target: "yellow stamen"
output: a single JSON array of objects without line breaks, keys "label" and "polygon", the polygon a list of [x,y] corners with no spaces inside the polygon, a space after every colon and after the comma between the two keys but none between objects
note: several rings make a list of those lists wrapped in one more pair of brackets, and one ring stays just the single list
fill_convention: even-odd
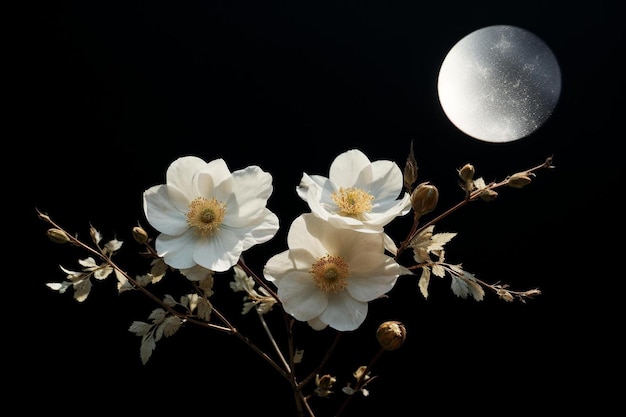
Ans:
[{"label": "yellow stamen", "polygon": [[317,287],[318,288],[325,292],[330,293],[338,292],[343,290],[348,286],[349,267],[345,260],[341,257],[337,256],[332,256],[327,254],[327,255],[317,260],[312,266],[309,272],[310,272]]},{"label": "yellow stamen", "polygon": [[191,202],[189,206],[189,210],[186,215],[189,226],[195,229],[197,233],[204,237],[210,236],[218,230],[224,219],[226,208],[225,204],[219,201],[214,198],[208,199],[202,197],[198,197]]},{"label": "yellow stamen", "polygon": [[349,188],[345,189],[341,187],[338,192],[333,193],[331,197],[339,208],[341,214],[347,216],[357,217],[363,213],[371,211],[372,207],[373,196],[362,190],[357,188]]}]

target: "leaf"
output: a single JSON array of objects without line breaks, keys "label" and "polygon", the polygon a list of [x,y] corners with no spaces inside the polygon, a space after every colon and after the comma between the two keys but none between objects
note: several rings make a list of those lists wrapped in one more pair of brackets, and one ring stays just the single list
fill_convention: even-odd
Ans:
[{"label": "leaf", "polygon": [[74,298],[79,302],[85,301],[89,294],[92,286],[90,279],[85,279],[80,281],[73,283],[74,293]]},{"label": "leaf", "polygon": [[117,283],[118,294],[120,294],[124,292],[133,288],[126,277],[122,272],[117,269],[114,269],[114,271],[118,284]]},{"label": "leaf", "polygon": [[420,291],[426,300],[428,297],[428,288],[430,280],[430,268],[426,267],[425,267],[423,268],[422,269],[422,273],[419,280],[418,284]]},{"label": "leaf", "polygon": [[138,336],[144,336],[149,333],[151,329],[153,326],[152,324],[140,321],[133,321],[131,325],[128,330]]},{"label": "leaf", "polygon": [[457,233],[449,232],[439,233],[432,235],[430,243],[428,246],[428,251],[431,252],[437,250],[444,250],[443,246],[453,238],[457,235]]},{"label": "leaf", "polygon": [[452,275],[452,281],[451,288],[454,294],[460,297],[465,299],[469,294],[477,301],[482,301],[484,296],[484,291],[482,287],[475,280],[473,275],[465,271],[464,270],[462,275]]},{"label": "leaf", "polygon": [[157,308],[153,310],[149,316],[153,323],[159,323],[163,321],[167,313],[164,309],[160,308]]},{"label": "leaf", "polygon": [[96,263],[94,258],[90,257],[87,257],[87,258],[79,260],[79,264],[88,269],[92,270],[98,267],[97,263]]},{"label": "leaf", "polygon": [[107,278],[113,271],[114,269],[109,265],[104,265],[95,270],[94,274],[94,278],[98,279],[99,280],[103,280]]},{"label": "leaf", "polygon": [[198,299],[197,308],[197,315],[204,320],[208,322],[210,321],[212,310],[212,306],[208,299],[202,297]]},{"label": "leaf", "polygon": [[151,335],[143,338],[141,343],[140,350],[140,357],[143,365],[145,365],[151,356],[156,347],[156,343],[151,333]]},{"label": "leaf", "polygon": [[106,244],[105,243],[105,248],[109,253],[113,253],[120,249],[124,241],[120,241],[116,239],[113,239]]},{"label": "leaf", "polygon": [[175,316],[170,316],[159,326],[163,329],[163,333],[165,337],[169,337],[173,335],[178,331],[182,324],[182,322],[179,317]]},{"label": "leaf", "polygon": [[[176,305],[177,305],[177,303],[175,299],[169,294],[166,294],[163,299],[163,301],[167,306],[172,307]],[[182,296],[181,299],[182,301]]]},{"label": "leaf", "polygon": [[446,272],[444,267],[440,264],[434,264],[432,267],[432,271],[433,275],[438,276],[436,277],[442,278],[444,277]]},{"label": "leaf", "polygon": [[64,282],[57,283],[59,282],[53,283],[46,283],[46,286],[60,293],[65,293],[66,290],[70,287],[71,287],[72,283],[67,281],[64,281]]},{"label": "leaf", "polygon": [[59,265],[60,269],[67,275],[67,279],[73,282],[82,279],[82,278],[84,274],[83,272],[73,271],[65,268],[61,265]]},{"label": "leaf", "polygon": [[170,315],[157,326],[156,331],[155,340],[157,341],[161,340],[163,336],[168,337],[174,334],[178,329],[181,325],[181,320],[176,316],[172,316]]}]

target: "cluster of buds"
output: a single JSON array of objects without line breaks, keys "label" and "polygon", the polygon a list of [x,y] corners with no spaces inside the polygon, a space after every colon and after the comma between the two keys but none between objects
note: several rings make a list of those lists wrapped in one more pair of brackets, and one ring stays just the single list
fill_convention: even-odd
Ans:
[{"label": "cluster of buds", "polygon": [[481,191],[479,192],[478,197],[487,202],[495,200],[498,194],[494,189],[486,186],[484,181],[482,178],[474,179],[475,173],[475,168],[472,164],[468,163],[458,170],[459,182],[460,187],[465,191],[466,198],[470,198],[471,193],[477,190]]}]

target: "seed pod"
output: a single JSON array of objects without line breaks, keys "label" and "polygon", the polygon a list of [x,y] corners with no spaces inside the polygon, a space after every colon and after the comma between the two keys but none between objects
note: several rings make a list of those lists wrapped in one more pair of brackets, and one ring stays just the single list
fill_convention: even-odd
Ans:
[{"label": "seed pod", "polygon": [[473,165],[468,163],[463,166],[458,172],[460,179],[464,182],[472,181],[475,173],[475,169]]},{"label": "seed pod", "polygon": [[410,151],[409,155],[406,162],[404,169],[403,176],[404,185],[407,190],[411,190],[410,189],[417,179],[418,175],[418,168],[417,163],[414,156],[413,147],[413,142],[411,142]]},{"label": "seed pod", "polygon": [[438,202],[438,190],[435,186],[428,183],[422,183],[411,193],[411,204],[416,216],[421,216],[434,210]]},{"label": "seed pod", "polygon": [[55,243],[61,244],[68,243],[70,240],[66,233],[63,231],[59,229],[55,228],[52,228],[47,230],[47,235],[50,240]]},{"label": "seed pod", "polygon": [[507,185],[514,188],[521,188],[527,185],[532,181],[530,177],[534,174],[531,173],[521,172],[522,173],[517,173],[511,176],[508,180]]},{"label": "seed pod", "polygon": [[497,198],[498,194],[495,190],[489,189],[485,189],[480,193],[479,197],[484,201],[489,202],[493,201]]},{"label": "seed pod", "polygon": [[398,349],[405,341],[407,332],[405,327],[400,321],[386,321],[379,326],[376,332],[377,339],[382,348],[389,351]]},{"label": "seed pod", "polygon": [[149,238],[147,233],[142,227],[139,226],[133,227],[132,231],[132,235],[135,241],[140,244],[144,244],[149,241],[148,240]]}]

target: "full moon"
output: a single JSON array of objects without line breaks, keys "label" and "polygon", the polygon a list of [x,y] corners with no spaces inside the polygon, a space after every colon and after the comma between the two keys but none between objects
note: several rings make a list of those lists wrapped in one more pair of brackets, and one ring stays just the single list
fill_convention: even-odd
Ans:
[{"label": "full moon", "polygon": [[527,30],[507,25],[495,25],[482,28],[470,33],[453,46],[444,59],[438,75],[438,92],[440,103],[447,117],[459,130],[476,139],[488,142],[510,142],[528,136],[541,126],[552,114],[561,93],[561,74],[559,65],[553,53],[543,40]]}]

